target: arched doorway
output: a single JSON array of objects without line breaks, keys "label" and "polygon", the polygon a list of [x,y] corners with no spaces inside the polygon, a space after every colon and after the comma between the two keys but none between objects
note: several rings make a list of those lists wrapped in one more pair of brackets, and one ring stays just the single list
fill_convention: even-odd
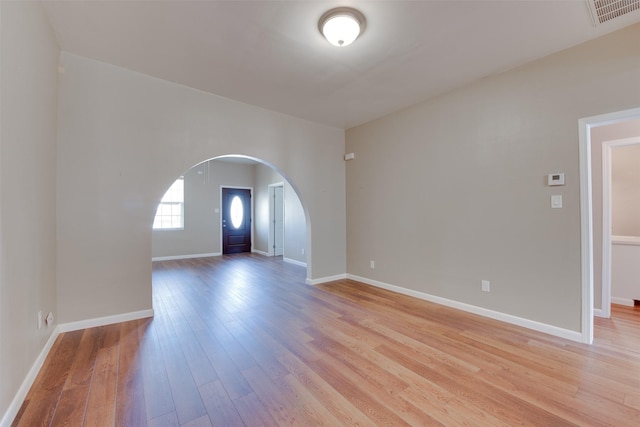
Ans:
[{"label": "arched doorway", "polygon": [[[160,203],[156,214],[183,215],[178,220],[162,222],[155,218],[152,239],[152,259],[158,261],[165,260],[221,256],[224,252],[224,227],[222,190],[226,188],[245,189],[251,193],[248,217],[252,218],[250,251],[267,256],[281,255],[283,260],[309,268],[307,254],[310,237],[308,213],[293,183],[275,167],[259,159],[238,155],[229,155],[209,159],[197,164],[177,177],[170,190],[179,182],[182,187],[173,193],[179,197],[167,197],[168,192]],[[273,188],[278,186],[282,189],[282,223],[283,235],[281,251],[274,250],[274,234],[277,229],[273,227]]]}]

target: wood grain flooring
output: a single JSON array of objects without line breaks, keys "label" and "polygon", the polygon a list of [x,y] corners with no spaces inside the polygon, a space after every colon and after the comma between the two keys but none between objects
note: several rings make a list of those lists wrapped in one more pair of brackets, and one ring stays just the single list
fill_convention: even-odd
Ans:
[{"label": "wood grain flooring", "polygon": [[241,254],[223,257],[153,263],[154,318],[65,333],[59,336],[13,424],[17,426],[314,426],[318,425],[397,426],[443,425],[448,426],[640,426],[640,308],[614,306],[612,319],[596,319],[596,341],[589,347],[346,280],[313,287],[304,284],[305,269],[260,255]]}]

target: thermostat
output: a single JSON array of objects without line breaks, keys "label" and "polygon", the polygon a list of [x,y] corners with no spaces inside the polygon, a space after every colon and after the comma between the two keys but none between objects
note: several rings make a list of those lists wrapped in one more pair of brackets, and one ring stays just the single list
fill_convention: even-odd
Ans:
[{"label": "thermostat", "polygon": [[548,175],[548,185],[551,186],[561,186],[565,185],[565,174],[563,173],[553,173]]}]

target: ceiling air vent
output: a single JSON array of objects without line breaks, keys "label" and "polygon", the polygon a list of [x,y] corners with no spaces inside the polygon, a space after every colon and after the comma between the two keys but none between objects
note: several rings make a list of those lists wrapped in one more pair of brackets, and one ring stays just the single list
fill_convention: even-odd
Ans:
[{"label": "ceiling air vent", "polygon": [[592,15],[595,25],[604,23],[631,12],[640,9],[640,0],[586,0]]}]

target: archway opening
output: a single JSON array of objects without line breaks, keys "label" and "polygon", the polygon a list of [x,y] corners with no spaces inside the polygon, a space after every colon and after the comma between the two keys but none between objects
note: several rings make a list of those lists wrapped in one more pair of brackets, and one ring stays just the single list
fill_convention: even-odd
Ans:
[{"label": "archway opening", "polygon": [[[225,230],[222,189],[247,189],[251,192],[250,203],[246,215],[251,221],[250,252],[270,257],[279,256],[286,262],[298,265],[310,270],[310,224],[308,211],[294,183],[278,168],[263,160],[241,155],[227,155],[209,159],[199,163],[177,176],[158,205],[152,235],[152,261],[160,261],[221,256],[225,253],[223,237]],[[281,238],[277,238],[279,225],[282,231]],[[274,227],[274,219],[282,221]],[[279,210],[274,204],[281,203]],[[280,196],[274,201],[273,195]],[[163,228],[162,224],[170,225]],[[181,187],[179,192],[175,187]]]}]

